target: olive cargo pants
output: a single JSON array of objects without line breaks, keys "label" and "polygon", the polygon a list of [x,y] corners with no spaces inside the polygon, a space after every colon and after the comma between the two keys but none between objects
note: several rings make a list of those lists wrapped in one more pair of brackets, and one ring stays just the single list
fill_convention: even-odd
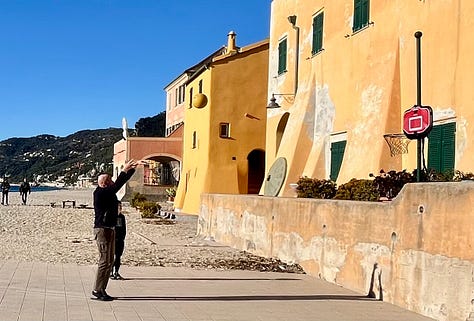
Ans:
[{"label": "olive cargo pants", "polygon": [[94,228],[94,232],[99,252],[99,259],[94,290],[102,292],[106,289],[114,261],[115,241],[115,233],[114,229],[106,228]]}]

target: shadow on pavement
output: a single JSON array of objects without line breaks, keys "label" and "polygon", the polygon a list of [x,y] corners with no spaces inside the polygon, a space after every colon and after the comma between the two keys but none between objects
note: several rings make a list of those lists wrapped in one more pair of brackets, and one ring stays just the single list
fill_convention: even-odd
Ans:
[{"label": "shadow on pavement", "polygon": [[302,301],[306,300],[308,301],[323,300],[346,301],[379,301],[365,296],[334,295],[264,295],[260,296],[256,296],[180,296],[167,297],[163,296],[140,296],[118,297],[114,298],[117,300],[126,301],[204,301],[275,301]]},{"label": "shadow on pavement", "polygon": [[156,277],[138,277],[134,278],[124,278],[123,280],[146,281],[302,281],[298,278],[214,278],[210,277],[206,278],[178,278]]}]

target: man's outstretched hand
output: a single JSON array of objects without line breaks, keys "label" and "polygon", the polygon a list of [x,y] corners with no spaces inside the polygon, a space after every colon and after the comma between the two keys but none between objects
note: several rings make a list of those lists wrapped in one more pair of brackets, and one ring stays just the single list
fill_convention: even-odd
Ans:
[{"label": "man's outstretched hand", "polygon": [[143,162],[141,161],[137,161],[133,159],[130,159],[125,165],[123,169],[124,172],[128,172],[130,169],[135,168],[139,165],[143,165]]}]

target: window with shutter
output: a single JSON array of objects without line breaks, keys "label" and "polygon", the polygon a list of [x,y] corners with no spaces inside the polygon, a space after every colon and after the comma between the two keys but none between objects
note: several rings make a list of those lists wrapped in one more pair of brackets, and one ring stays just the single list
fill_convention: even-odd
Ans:
[{"label": "window with shutter", "polygon": [[369,22],[369,20],[370,0],[354,0],[354,5],[353,26],[353,32],[355,32],[367,26]]},{"label": "window with shutter", "polygon": [[229,138],[230,136],[230,124],[228,123],[220,123],[219,128],[219,137],[224,138]]},{"label": "window with shutter", "polygon": [[193,88],[190,88],[189,93],[189,106],[187,107],[192,108],[193,91]]},{"label": "window with shutter", "polygon": [[446,124],[434,126],[428,136],[428,170],[434,170],[440,173],[454,171],[455,165],[455,139],[456,123],[450,123]]},{"label": "window with shutter", "polygon": [[287,40],[286,38],[281,41],[280,42],[278,48],[279,57],[278,62],[278,74],[281,74],[287,71],[286,69],[287,59]]},{"label": "window with shutter", "polygon": [[192,141],[192,147],[193,149],[197,148],[197,135],[196,131],[193,132]]},{"label": "window with shutter", "polygon": [[320,13],[314,17],[313,20],[313,34],[312,53],[313,55],[317,53],[322,50],[323,30],[324,13]]},{"label": "window with shutter", "polygon": [[346,145],[346,141],[338,141],[340,142],[335,142],[331,144],[331,161],[330,178],[332,181],[336,181],[338,176],[343,159],[345,149]]}]

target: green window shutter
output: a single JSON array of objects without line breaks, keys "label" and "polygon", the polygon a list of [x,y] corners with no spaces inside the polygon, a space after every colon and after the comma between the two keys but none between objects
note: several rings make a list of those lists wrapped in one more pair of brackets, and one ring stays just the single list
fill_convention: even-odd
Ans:
[{"label": "green window shutter", "polygon": [[331,144],[331,161],[330,178],[332,181],[336,181],[339,173],[343,158],[346,145],[346,141],[341,141],[339,142],[335,142]]},{"label": "green window shutter", "polygon": [[362,23],[361,27],[364,27],[368,25],[369,21],[369,0],[362,0],[361,11],[361,23]]},{"label": "green window shutter", "polygon": [[353,25],[353,32],[358,30],[362,27],[360,27],[361,23],[361,19],[360,15],[361,11],[361,4],[362,0],[354,0],[354,6]]},{"label": "green window shutter", "polygon": [[434,126],[428,136],[428,170],[433,170],[440,171],[441,165],[441,126]]},{"label": "green window shutter", "polygon": [[369,21],[370,0],[354,0],[354,6],[353,27],[353,32],[354,32],[368,25]]},{"label": "green window shutter", "polygon": [[441,145],[442,151],[441,170],[443,172],[450,171],[454,171],[455,167],[455,139],[456,123],[451,123],[443,125],[443,134],[442,147]]},{"label": "green window shutter", "polygon": [[283,39],[279,44],[278,50],[279,55],[278,66],[278,74],[282,74],[282,73],[286,72],[287,52],[287,39]]},{"label": "green window shutter", "polygon": [[324,13],[319,14],[313,18],[313,39],[312,50],[312,54],[316,54],[318,52],[322,50],[323,30]]},{"label": "green window shutter", "polygon": [[434,126],[431,131],[428,137],[428,170],[432,169],[440,173],[454,170],[455,166],[455,139],[456,123],[449,123],[442,125]]}]

